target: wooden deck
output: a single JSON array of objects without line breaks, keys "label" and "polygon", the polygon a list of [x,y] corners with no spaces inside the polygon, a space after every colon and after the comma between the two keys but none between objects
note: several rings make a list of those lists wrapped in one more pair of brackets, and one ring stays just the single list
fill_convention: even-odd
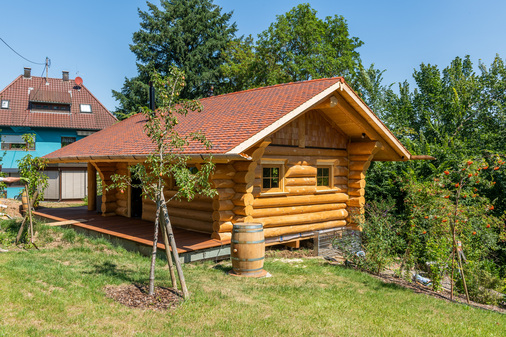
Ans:
[{"label": "wooden deck", "polygon": [[[94,211],[88,211],[86,206],[80,207],[56,208],[41,208],[33,212],[34,215],[53,221],[86,220],[82,222],[73,223],[69,225],[90,235],[101,236],[105,237],[129,250],[136,250],[144,254],[150,254],[153,243],[154,226],[153,223],[139,219],[116,216],[103,217],[98,213]],[[210,234],[200,233],[177,228],[173,228],[177,248],[182,262],[190,262],[202,259],[225,257],[230,254],[230,240],[221,241],[210,238]],[[162,252],[165,248],[160,235],[158,245],[158,251]]]}]

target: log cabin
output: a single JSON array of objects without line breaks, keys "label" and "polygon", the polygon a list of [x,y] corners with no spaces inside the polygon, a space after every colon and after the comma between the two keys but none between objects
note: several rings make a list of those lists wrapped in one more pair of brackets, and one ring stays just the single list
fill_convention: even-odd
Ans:
[{"label": "log cabin", "polygon": [[[184,152],[191,157],[189,164],[198,168],[205,156],[212,155],[216,168],[211,178],[218,193],[214,198],[197,196],[193,201],[170,201],[169,212],[173,226],[209,234],[213,238],[221,240],[230,238],[233,224],[240,222],[263,223],[265,238],[309,237],[318,230],[357,226],[356,215],[362,214],[365,201],[365,174],[372,161],[405,161],[415,159],[409,152],[342,78],[338,77],[283,84],[200,99],[204,110],[179,118],[178,131],[182,133],[201,130],[214,145],[210,151],[196,145],[189,146]],[[143,131],[145,117],[139,114],[45,156],[51,163],[88,162],[88,209],[97,207],[94,203],[97,188],[95,177],[97,172],[106,186],[114,173],[129,174],[128,166],[145,161],[153,146]],[[104,189],[99,207],[103,215],[118,215],[154,221],[156,204],[140,197],[140,192],[130,188],[126,193]],[[167,199],[176,192],[172,187],[165,191]]]}]

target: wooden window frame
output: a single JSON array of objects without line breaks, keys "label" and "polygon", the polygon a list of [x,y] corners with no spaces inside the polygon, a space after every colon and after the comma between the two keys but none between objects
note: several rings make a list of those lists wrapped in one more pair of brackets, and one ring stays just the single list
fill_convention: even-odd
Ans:
[{"label": "wooden window frame", "polygon": [[[317,160],[317,166],[316,164],[317,169],[316,180],[316,188],[317,192],[333,191],[334,189],[334,169],[336,161],[337,160],[323,160],[319,159],[321,160]],[[329,184],[326,186],[319,186],[318,183],[318,169],[322,169],[323,168],[328,168],[329,170]]]},{"label": "wooden window frame", "polygon": [[[260,164],[262,169],[261,190],[261,194],[280,193],[285,193],[285,171],[286,159],[262,159]],[[270,188],[264,188],[263,185],[264,177],[263,172],[264,168],[279,168],[279,182],[278,187]]]}]

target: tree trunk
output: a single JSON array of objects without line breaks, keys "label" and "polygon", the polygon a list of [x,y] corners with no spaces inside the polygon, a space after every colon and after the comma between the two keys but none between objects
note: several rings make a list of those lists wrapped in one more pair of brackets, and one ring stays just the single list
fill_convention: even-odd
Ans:
[{"label": "tree trunk", "polygon": [[186,285],[181,264],[177,250],[176,242],[175,241],[169,216],[168,211],[163,193],[160,193],[161,206],[164,218],[164,222],[174,258],[183,294],[184,299],[189,298],[189,294]]},{"label": "tree trunk", "polygon": [[150,272],[149,283],[149,295],[154,295],[155,268],[156,259],[157,247],[158,235],[159,217],[160,201],[157,197],[157,210],[155,223],[154,230],[153,246],[151,260]]}]

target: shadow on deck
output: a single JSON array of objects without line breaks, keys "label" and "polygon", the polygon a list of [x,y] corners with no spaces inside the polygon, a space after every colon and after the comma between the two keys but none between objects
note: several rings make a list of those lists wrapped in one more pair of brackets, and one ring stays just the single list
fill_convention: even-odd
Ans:
[{"label": "shadow on deck", "polygon": [[[69,225],[77,231],[93,237],[104,237],[114,244],[119,245],[130,251],[137,251],[145,255],[150,255],[152,250],[154,230],[154,224],[144,220],[119,216],[114,216],[104,217],[100,214],[94,211],[88,211],[86,206],[79,207],[55,208],[41,208],[32,213],[37,216],[55,222],[71,220],[86,220]],[[177,228],[173,228],[176,244],[181,261],[185,263],[207,259],[214,259],[227,258],[230,254],[230,240],[221,241],[210,238],[210,234],[200,233]],[[165,257],[163,240],[159,236],[158,253]]]}]

